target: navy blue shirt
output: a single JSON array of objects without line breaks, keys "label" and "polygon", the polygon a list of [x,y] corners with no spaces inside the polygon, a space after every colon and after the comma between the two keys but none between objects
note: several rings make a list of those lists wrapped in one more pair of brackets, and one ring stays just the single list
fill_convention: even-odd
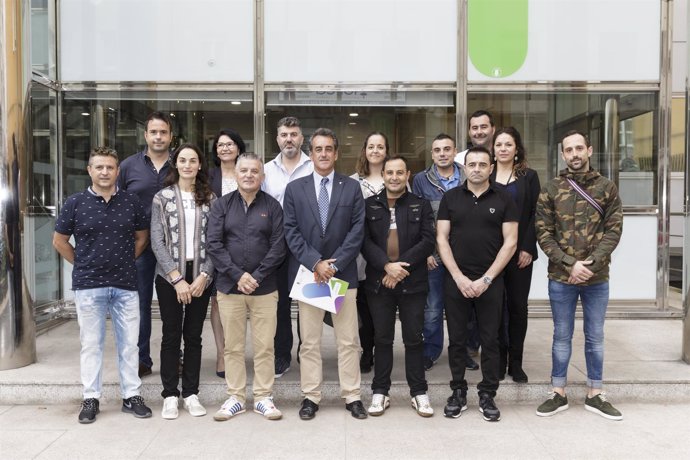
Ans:
[{"label": "navy blue shirt", "polygon": [[156,171],[155,166],[144,150],[133,155],[125,159],[120,165],[120,170],[118,178],[118,187],[123,190],[133,193],[138,196],[143,206],[147,221],[150,222],[152,201],[156,193],[162,189],[171,163],[168,161],[161,167],[160,171]]},{"label": "navy blue shirt", "polygon": [[72,289],[77,290],[107,287],[114,287],[127,290],[137,290],[135,262],[135,231],[148,230],[150,219],[146,221],[141,201],[133,194],[119,189],[108,202],[89,189],[70,196],[65,202],[56,222],[55,232],[65,235],[75,235],[75,249],[74,267],[72,275]]},{"label": "navy blue shirt", "polygon": [[503,222],[517,222],[519,217],[516,205],[508,194],[496,188],[493,184],[483,193],[478,197],[471,192],[464,181],[462,185],[446,192],[441,200],[438,213],[438,220],[446,220],[450,221],[449,243],[451,247],[455,261],[464,275],[473,280],[480,278],[492,264],[503,244]]}]

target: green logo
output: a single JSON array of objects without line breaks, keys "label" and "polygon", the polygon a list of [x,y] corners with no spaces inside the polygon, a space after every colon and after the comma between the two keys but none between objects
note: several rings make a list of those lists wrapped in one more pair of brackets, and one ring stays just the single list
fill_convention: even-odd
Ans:
[{"label": "green logo", "polygon": [[521,68],[526,58],[528,46],[528,0],[468,0],[468,42],[469,58],[476,69],[484,75],[496,78],[504,78],[511,75]]}]

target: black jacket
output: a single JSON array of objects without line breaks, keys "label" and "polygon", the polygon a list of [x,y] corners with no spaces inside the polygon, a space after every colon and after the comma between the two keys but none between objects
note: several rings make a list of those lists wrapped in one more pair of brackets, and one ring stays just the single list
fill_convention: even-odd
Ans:
[{"label": "black jacket", "polygon": [[[532,255],[533,261],[537,259],[538,255],[536,243],[537,243],[535,221],[536,204],[541,190],[538,174],[533,170],[528,168],[525,175],[520,175],[516,177],[517,193],[517,200],[516,204],[519,214],[518,235],[517,248],[514,257],[517,258],[520,251],[526,251]],[[496,168],[490,177],[491,182],[495,182]]]},{"label": "black jacket", "polygon": [[[428,292],[428,279],[426,259],[434,252],[435,245],[434,216],[430,202],[406,191],[395,203],[395,213],[399,244],[399,261],[410,263],[408,270],[411,274],[397,285],[395,289],[401,289],[403,293]],[[384,266],[390,261],[387,255],[387,242],[390,224],[390,213],[386,190],[365,200],[365,237],[361,252],[367,262],[365,288],[377,292],[381,287],[381,282],[385,274]]]}]

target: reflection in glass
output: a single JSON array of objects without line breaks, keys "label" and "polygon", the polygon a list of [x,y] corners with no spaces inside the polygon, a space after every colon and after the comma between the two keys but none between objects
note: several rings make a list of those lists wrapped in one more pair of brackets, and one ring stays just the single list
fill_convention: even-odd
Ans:
[{"label": "reflection in glass", "polygon": [[[527,149],[530,166],[538,172],[542,183],[554,177],[565,165],[560,154],[559,139],[569,130],[576,129],[587,133],[593,146],[592,167],[610,177],[618,175],[618,184],[624,206],[657,205],[658,131],[658,93],[641,92],[637,93],[560,93],[533,92],[529,93],[468,93],[468,113],[481,109],[489,110],[494,116],[497,127],[513,125],[521,132]],[[613,129],[617,130],[619,144],[612,163],[605,155],[605,136],[607,124],[618,119]],[[615,100],[617,109],[617,117],[606,117],[606,105],[609,100]],[[609,170],[614,162],[618,171]]]},{"label": "reflection in glass", "polygon": [[222,128],[232,128],[239,132],[247,144],[247,151],[254,151],[253,132],[253,106],[251,93],[231,92],[206,92],[104,91],[65,92],[63,105],[64,135],[63,199],[89,185],[90,181],[86,169],[90,149],[99,145],[112,147],[119,153],[120,161],[145,148],[144,123],[149,114],[154,111],[162,111],[170,115],[172,122],[173,138],[171,149],[183,142],[191,142],[201,147],[212,165],[211,149],[214,135]]},{"label": "reflection in glass", "polygon": [[276,140],[276,126],[279,119],[285,116],[294,116],[300,119],[305,141],[302,150],[308,153],[308,139],[312,132],[319,127],[326,127],[334,130],[339,140],[339,157],[335,167],[339,172],[349,175],[355,171],[355,165],[366,135],[374,130],[386,133],[391,145],[391,153],[406,156],[409,162],[412,173],[420,172],[430,164],[430,147],[432,139],[441,132],[455,135],[455,122],[454,93],[447,92],[343,91],[310,92],[285,91],[267,93],[266,123],[265,128],[266,161],[273,159],[279,150]]}]

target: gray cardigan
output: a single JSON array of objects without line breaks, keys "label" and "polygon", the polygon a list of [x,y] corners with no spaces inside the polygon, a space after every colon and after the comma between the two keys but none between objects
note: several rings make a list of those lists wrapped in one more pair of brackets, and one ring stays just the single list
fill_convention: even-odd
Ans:
[{"label": "gray cardigan", "polygon": [[[180,273],[185,276],[186,261],[185,256],[186,252],[185,217],[179,185],[175,184],[161,190],[154,196],[152,204],[150,235],[152,249],[157,259],[156,273],[170,283],[170,278],[167,274],[177,268]],[[211,283],[214,269],[211,259],[207,255],[207,229],[211,202],[216,199],[214,194],[210,203],[196,207],[195,218],[193,276],[194,280],[202,271],[209,275],[206,286]]]}]

